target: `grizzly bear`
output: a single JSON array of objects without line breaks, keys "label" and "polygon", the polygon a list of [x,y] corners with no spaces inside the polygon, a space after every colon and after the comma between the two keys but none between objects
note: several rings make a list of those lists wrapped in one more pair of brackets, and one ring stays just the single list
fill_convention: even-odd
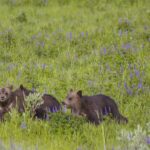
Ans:
[{"label": "grizzly bear", "polygon": [[2,120],[5,113],[8,112],[11,106],[12,101],[10,100],[12,99],[10,99],[12,95],[12,91],[13,87],[11,86],[8,87],[0,88],[0,120]]},{"label": "grizzly bear", "polygon": [[[4,114],[10,111],[11,111],[12,108],[17,108],[18,112],[21,113],[25,112],[26,102],[25,98],[31,94],[35,93],[35,91],[30,90],[26,88],[22,85],[19,85],[21,86],[14,91],[12,86],[8,87],[1,88],[0,91],[0,120],[2,120],[4,116]],[[61,110],[61,106],[57,99],[51,95],[47,94],[43,94],[42,97],[42,103],[34,109],[34,114],[30,114],[35,117],[33,118],[46,119],[49,112],[56,112],[60,110]],[[32,113],[32,110],[31,111]]]},{"label": "grizzly bear", "polygon": [[21,113],[25,111],[25,96],[28,96],[30,92],[31,93],[33,92],[31,91],[30,91],[25,88],[21,85],[20,86],[20,87],[14,91],[13,90],[13,86],[6,87],[0,88],[0,119],[2,120],[4,116],[4,114],[10,111],[11,111],[11,109],[16,107],[19,113]]},{"label": "grizzly bear", "polygon": [[104,116],[107,115],[112,114],[112,116],[118,123],[123,122],[127,123],[128,122],[127,118],[121,115],[118,109],[118,107],[114,100],[111,98],[107,96],[101,94],[92,96],[83,96],[81,91],[76,92],[71,89],[68,94],[66,98],[62,103],[64,106],[65,104],[67,108],[71,108],[72,113],[75,115],[82,115],[86,116],[86,117],[90,122],[95,124],[97,125],[102,121]]},{"label": "grizzly bear", "polygon": [[38,106],[35,110],[34,112],[35,114],[34,113],[34,118],[43,119],[44,119],[44,120],[48,118],[48,113],[52,113],[57,112],[61,110],[61,106],[57,99],[51,95],[47,94],[43,94],[42,98],[43,102],[43,103]]},{"label": "grizzly bear", "polygon": [[[47,94],[43,94],[42,97],[40,105],[36,106],[37,107],[31,106],[35,109],[30,111],[34,114],[30,114],[35,118],[42,119],[47,119],[47,116],[49,112],[56,112],[60,110],[61,108],[61,106],[57,99],[51,95]],[[22,85],[21,85],[19,89],[16,91],[16,95],[17,95],[20,102],[23,102],[24,105],[25,102],[24,97],[28,96],[30,94],[36,93],[38,92],[29,90]],[[21,90],[22,92],[19,91]],[[21,108],[23,108],[22,106]],[[23,110],[24,112],[24,109]]]}]

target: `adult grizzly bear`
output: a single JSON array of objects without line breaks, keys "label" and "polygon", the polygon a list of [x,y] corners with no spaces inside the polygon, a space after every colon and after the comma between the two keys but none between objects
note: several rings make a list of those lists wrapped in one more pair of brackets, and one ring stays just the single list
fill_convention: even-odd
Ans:
[{"label": "adult grizzly bear", "polygon": [[71,108],[72,113],[76,115],[82,115],[86,116],[89,121],[97,125],[98,124],[103,120],[103,116],[108,114],[112,114],[113,118],[119,122],[123,122],[127,123],[128,122],[127,118],[121,115],[118,109],[118,107],[114,100],[107,96],[101,94],[92,96],[83,96],[81,91],[76,92],[71,89],[66,98],[62,103],[68,107],[66,108]]}]

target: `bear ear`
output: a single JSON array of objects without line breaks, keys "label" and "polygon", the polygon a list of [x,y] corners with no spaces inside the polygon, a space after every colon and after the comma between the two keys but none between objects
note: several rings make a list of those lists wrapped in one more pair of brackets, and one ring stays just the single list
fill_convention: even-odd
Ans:
[{"label": "bear ear", "polygon": [[20,88],[22,91],[24,88],[24,87],[21,83]]},{"label": "bear ear", "polygon": [[72,90],[71,88],[69,92],[73,92],[73,88]]},{"label": "bear ear", "polygon": [[77,93],[78,96],[82,97],[82,90],[79,90]]},{"label": "bear ear", "polygon": [[12,90],[13,90],[13,85],[8,86],[9,89]]}]

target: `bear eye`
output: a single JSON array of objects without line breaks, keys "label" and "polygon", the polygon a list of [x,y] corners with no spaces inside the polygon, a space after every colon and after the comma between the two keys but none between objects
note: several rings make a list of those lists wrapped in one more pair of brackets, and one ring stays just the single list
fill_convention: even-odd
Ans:
[{"label": "bear eye", "polygon": [[5,95],[8,96],[8,93],[6,91]]},{"label": "bear eye", "polygon": [[69,98],[70,102],[72,99],[73,98]]}]

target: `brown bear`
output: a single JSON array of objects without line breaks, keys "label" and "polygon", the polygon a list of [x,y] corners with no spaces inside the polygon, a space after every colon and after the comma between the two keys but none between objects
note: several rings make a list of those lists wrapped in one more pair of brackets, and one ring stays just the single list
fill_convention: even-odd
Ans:
[{"label": "brown bear", "polygon": [[43,102],[43,103],[38,106],[35,110],[34,112],[35,114],[34,113],[34,118],[43,119],[48,119],[48,113],[52,113],[57,112],[61,110],[61,106],[57,99],[51,95],[47,94],[43,94],[42,98]]},{"label": "brown bear", "polygon": [[28,90],[21,85],[20,86],[20,87],[14,91],[13,90],[13,86],[5,87],[0,89],[0,118],[3,119],[4,114],[10,111],[11,109],[16,107],[19,113],[21,113],[25,111],[25,96],[28,96],[30,92],[31,93],[33,92],[29,90]]},{"label": "brown bear", "polygon": [[[20,87],[14,91],[12,86],[8,87],[1,88],[0,91],[0,119],[2,120],[4,116],[4,114],[8,112],[13,108],[17,108],[18,112],[21,113],[25,112],[26,103],[25,98],[30,94],[37,93],[34,91],[30,90],[26,88],[22,85],[20,85]],[[43,102],[38,106],[34,109],[34,112],[32,110],[30,111],[34,113],[35,114],[31,114],[35,117],[33,118],[46,119],[49,112],[56,112],[60,110],[61,110],[61,106],[57,99],[51,95],[47,94],[43,94],[42,99]]]},{"label": "brown bear", "polygon": [[[60,110],[61,110],[61,106],[57,99],[51,95],[47,94],[43,94],[42,97],[42,103],[41,101],[40,105],[33,107],[35,106],[31,106],[35,109],[30,111],[34,114],[30,114],[35,118],[42,119],[47,119],[49,111],[50,112],[56,112]],[[25,102],[24,97],[29,95],[30,94],[36,93],[38,92],[29,90],[22,85],[21,85],[19,89],[16,92],[17,97],[18,95],[18,99],[20,99],[19,101],[23,102],[23,103]],[[19,91],[21,90],[22,92]],[[20,107],[23,108],[25,107]]]},{"label": "brown bear", "polygon": [[83,96],[81,91],[76,92],[71,89],[68,94],[66,98],[62,103],[64,106],[65,104],[67,108],[71,108],[72,113],[76,115],[82,115],[86,116],[89,121],[97,125],[98,124],[103,120],[104,115],[107,115],[112,114],[113,118],[119,122],[123,122],[127,123],[128,122],[127,118],[121,115],[118,109],[118,107],[114,100],[111,98],[107,96],[101,94],[92,96]]},{"label": "brown bear", "polygon": [[12,101],[10,100],[12,99],[10,99],[12,95],[12,91],[13,87],[11,86],[8,87],[0,88],[0,120],[2,120],[5,113],[8,112],[11,106]]}]

